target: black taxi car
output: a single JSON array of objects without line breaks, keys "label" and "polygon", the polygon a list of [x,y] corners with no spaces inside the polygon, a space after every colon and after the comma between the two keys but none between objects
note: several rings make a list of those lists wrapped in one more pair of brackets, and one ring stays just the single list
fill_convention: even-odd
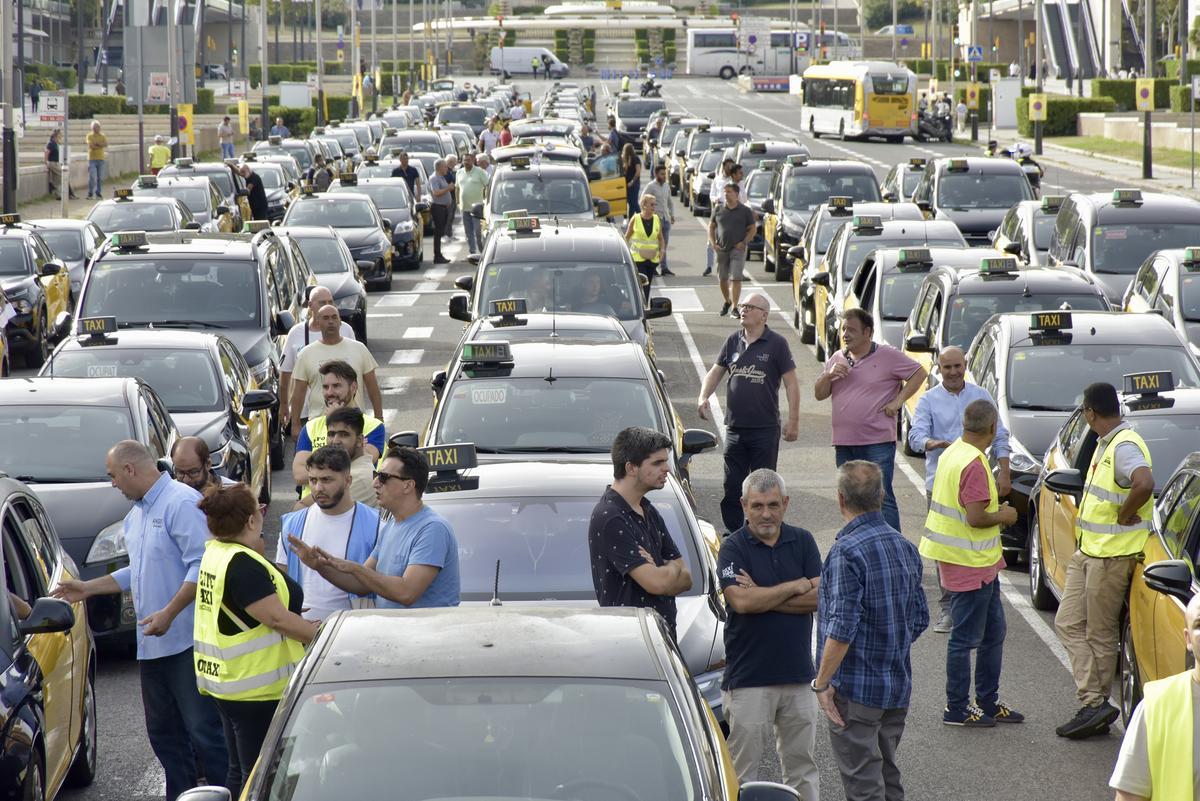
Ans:
[{"label": "black taxi car", "polygon": [[78,296],[87,264],[104,239],[104,235],[96,225],[88,221],[68,218],[42,218],[27,221],[28,225],[36,230],[56,258],[65,264],[69,272],[72,300]]},{"label": "black taxi car", "polygon": [[1146,312],[1159,314],[1171,323],[1190,344],[1194,352],[1200,355],[1200,246],[1181,249],[1156,251],[1140,266],[1124,296],[1121,308],[1128,312]]},{"label": "black taxi car", "polygon": [[1049,266],[1048,254],[1058,212],[1065,198],[1063,195],[1045,195],[1039,200],[1021,201],[1013,206],[1003,218],[992,240],[995,248],[1014,255],[1024,264],[1035,267]]},{"label": "black taxi car", "polygon": [[224,204],[229,208],[233,218],[234,230],[240,231],[245,222],[252,219],[248,198],[249,193],[244,179],[237,170],[238,161],[232,159],[214,162],[197,162],[190,158],[178,158],[161,169],[158,175],[163,178],[178,176],[198,176],[208,178],[221,193]]},{"label": "black taxi car", "polygon": [[57,341],[72,309],[72,295],[69,270],[61,260],[57,259],[35,228],[20,222],[19,214],[0,215],[0,292],[11,307],[4,330],[11,356],[22,356],[27,367],[39,368],[50,352],[52,342]]},{"label": "black taxi car", "polygon": [[88,213],[87,218],[106,234],[122,231],[134,230],[150,232],[165,232],[185,230],[200,230],[203,226],[178,198],[154,196],[133,197],[133,189],[117,187],[114,191],[114,198],[97,202]]},{"label": "black taxi car", "polygon": [[335,194],[315,192],[311,186],[305,186],[300,196],[289,205],[281,224],[285,226],[331,226],[336,229],[349,248],[369,287],[388,291],[391,287],[396,253],[392,240],[392,222],[383,218],[371,197],[363,193],[349,191]]},{"label": "black taxi car", "polygon": [[984,324],[966,354],[967,380],[988,390],[996,402],[1000,418],[1009,432],[1011,489],[1008,500],[1018,513],[1017,523],[1001,531],[1004,550],[1021,558],[1028,553],[1030,534],[1028,524],[1037,502],[1032,493],[1053,438],[1081,400],[1084,387],[1097,380],[1119,385],[1124,374],[1137,370],[1170,371],[1179,387],[1200,388],[1200,370],[1186,345],[1166,321],[1154,315],[1134,315],[1106,312],[1051,310],[1042,312],[997,314]]},{"label": "black taxi car", "polygon": [[316,283],[329,289],[340,316],[354,331],[356,340],[364,344],[368,343],[367,316],[367,291],[365,281],[349,249],[336,230],[329,226],[294,226],[274,228],[276,234],[284,241],[295,245],[312,272]]},{"label": "black taxi car", "polygon": [[924,174],[928,159],[924,158],[912,158],[905,162],[897,164],[891,168],[880,185],[884,200],[890,203],[911,202],[912,195]]},{"label": "black taxi car", "polygon": [[1009,209],[1018,202],[1035,199],[1035,195],[1021,165],[1012,160],[983,157],[934,158],[926,166],[924,175],[911,197],[932,218],[952,221],[958,226],[971,247],[991,248],[992,236]]},{"label": "black taxi car", "polygon": [[809,155],[809,148],[796,140],[751,139],[736,143],[733,149],[732,157],[738,165],[742,167],[744,174],[748,175],[754,169],[764,160],[769,160],[776,163],[781,160],[794,155]]},{"label": "black taxi car", "polygon": [[134,197],[172,197],[178,199],[189,210],[200,225],[199,230],[212,233],[219,232],[229,233],[235,231],[232,211],[225,203],[218,189],[206,177],[194,176],[159,177],[155,175],[141,175],[131,186]]},{"label": "black taxi car", "polygon": [[98,772],[96,681],[96,652],[83,603],[72,604],[48,596],[61,580],[78,577],[77,567],[63,549],[43,505],[30,487],[0,472],[0,521],[3,531],[0,552],[0,575],[6,591],[0,591],[0,733],[0,791],[4,798],[38,801],[54,798],[61,789],[90,785]]},{"label": "black taxi car", "polygon": [[468,212],[482,221],[482,229],[485,234],[502,225],[507,216],[519,212],[525,215],[557,220],[564,223],[606,218],[613,212],[609,201],[593,195],[588,175],[578,163],[547,161],[533,161],[528,157],[515,157],[505,164],[497,166],[485,191],[484,200],[474,205]]},{"label": "black taxi car", "polygon": [[[373,201],[380,215],[390,228],[393,251],[394,269],[419,269],[423,259],[423,216],[430,212],[430,204],[416,199],[409,190],[405,179],[388,177],[364,178],[357,174],[342,173],[329,187],[328,194],[351,193],[366,195]],[[364,161],[364,166],[375,160],[369,156]]]},{"label": "black taxi car", "polygon": [[1200,243],[1200,201],[1164,193],[1146,192],[1136,189],[1118,188],[1109,193],[1082,194],[1072,192],[1063,202],[1057,216],[1049,250],[1050,266],[1074,266],[1095,276],[1113,305],[1119,305],[1126,289],[1140,265],[1154,250],[1186,248]]}]

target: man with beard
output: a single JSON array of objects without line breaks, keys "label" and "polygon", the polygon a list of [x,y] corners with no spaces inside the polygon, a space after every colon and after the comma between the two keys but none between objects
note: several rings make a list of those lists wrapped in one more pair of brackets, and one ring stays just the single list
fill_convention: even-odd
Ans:
[{"label": "man with beard", "polygon": [[[302,429],[298,438],[293,463],[293,476],[298,486],[304,487],[302,494],[308,495],[307,460],[314,450],[328,443],[328,426],[330,413],[342,408],[358,408],[356,373],[351,365],[339,360],[333,360],[322,365],[319,370],[321,377],[321,389],[325,402],[325,413],[308,421]],[[385,430],[381,420],[363,413],[364,452],[374,464],[378,459],[385,447]]]},{"label": "man with beard", "polygon": [[209,488],[236,483],[213,472],[211,465],[211,453],[207,444],[201,437],[189,436],[178,439],[172,447],[170,454],[174,467],[175,479],[191,487],[203,495]]},{"label": "man with beard", "polygon": [[[360,409],[352,407],[342,407],[331,411],[326,417],[326,444],[343,448],[351,457],[351,478],[350,495],[354,500],[374,508],[378,508],[378,499],[373,486],[374,459],[364,451],[364,416]],[[315,496],[307,491],[304,497],[296,504],[296,509],[305,508],[313,505]]]},{"label": "man with beard", "polygon": [[375,547],[380,522],[378,511],[355,501],[351,494],[351,457],[342,446],[330,444],[315,449],[306,461],[307,476],[314,506],[283,515],[275,562],[303,587],[307,608],[302,614],[308,620],[321,620],[337,611],[353,607],[354,595],[338,588],[316,571],[305,566],[289,543],[289,537],[301,541],[305,548],[315,547],[353,562],[362,563],[367,561]]}]

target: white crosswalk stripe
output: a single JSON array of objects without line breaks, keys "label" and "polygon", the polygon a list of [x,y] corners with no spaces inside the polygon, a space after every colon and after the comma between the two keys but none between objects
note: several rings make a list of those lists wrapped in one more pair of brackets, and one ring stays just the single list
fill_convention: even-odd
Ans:
[{"label": "white crosswalk stripe", "polygon": [[413,364],[419,364],[424,354],[424,349],[400,349],[394,351],[388,363],[392,365]]}]

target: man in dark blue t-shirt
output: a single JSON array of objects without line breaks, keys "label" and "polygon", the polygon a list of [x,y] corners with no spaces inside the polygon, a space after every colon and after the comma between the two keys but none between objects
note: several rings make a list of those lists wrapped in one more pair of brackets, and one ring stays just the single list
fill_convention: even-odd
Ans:
[{"label": "man in dark blue t-shirt", "polygon": [[815,675],[811,654],[812,613],[816,611],[822,559],[810,532],[783,522],[789,499],[782,478],[771,469],[758,469],[745,479],[741,502],[747,523],[724,539],[718,555],[718,577],[727,601],[728,618],[724,628],[726,659],[722,689],[724,711],[730,727],[728,743],[740,784],[760,780],[759,770],[767,743],[777,741],[784,782],[798,791],[803,800],[819,798],[819,775],[815,762],[817,706],[810,684]]},{"label": "man in dark blue t-shirt", "polygon": [[762,293],[753,293],[738,308],[743,327],[727,338],[714,364],[705,377],[698,399],[698,411],[701,419],[709,419],[708,400],[724,376],[729,375],[725,415],[726,435],[724,493],[720,506],[726,532],[731,532],[742,526],[743,518],[740,500],[743,479],[752,471],[761,468],[776,469],[781,431],[779,389],[782,383],[787,394],[789,414],[782,428],[782,438],[789,442],[797,440],[800,402],[800,390],[793,359],[786,339],[766,326],[771,303]]},{"label": "man in dark blue t-shirt", "polygon": [[409,162],[409,157],[406,152],[401,151],[398,156],[400,164],[392,170],[391,177],[400,177],[404,179],[410,192],[418,200],[420,200],[420,174],[416,167],[412,166]]}]

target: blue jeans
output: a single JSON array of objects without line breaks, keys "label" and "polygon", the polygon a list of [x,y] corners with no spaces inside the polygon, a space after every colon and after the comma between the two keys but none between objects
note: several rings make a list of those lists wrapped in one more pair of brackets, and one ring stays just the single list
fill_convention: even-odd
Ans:
[{"label": "blue jeans", "polygon": [[482,247],[481,221],[477,218],[470,214],[470,209],[465,209],[462,215],[463,225],[469,253],[481,253]]},{"label": "blue jeans", "polygon": [[724,459],[724,494],[720,504],[722,519],[727,532],[734,532],[744,524],[744,512],[741,505],[742,483],[752,471],[762,468],[776,469],[781,429],[777,426],[757,428],[728,428],[726,432]]},{"label": "blue jeans", "polygon": [[101,184],[103,176],[105,164],[104,160],[97,160],[93,159],[88,161],[88,187],[89,195],[94,195],[98,197],[102,194],[102,188]]},{"label": "blue jeans", "polygon": [[892,487],[896,446],[895,441],[865,445],[835,445],[835,459],[838,467],[850,460],[862,460],[875,463],[881,469],[884,494],[882,513],[887,523],[900,532],[900,521],[898,507]]},{"label": "blue jeans", "polygon": [[975,677],[975,700],[984,704],[993,705],[997,702],[1004,640],[1006,633],[1006,622],[1000,596],[1000,583],[998,577],[975,591],[951,592],[950,611],[953,627],[950,633],[947,648],[947,677],[946,682],[947,706],[952,711],[964,711],[968,705],[971,680],[971,651],[976,649]]},{"label": "blue jeans", "polygon": [[152,749],[164,769],[166,780],[166,801],[173,801],[183,792],[198,785],[197,766],[201,769],[208,784],[229,786],[230,768],[221,718],[214,700],[198,692],[192,648],[178,654],[139,662],[141,689],[147,732]]},{"label": "blue jeans", "polygon": [[[671,224],[664,210],[660,215],[660,222],[661,230],[664,240],[665,245],[669,245],[669,237],[671,228]],[[664,246],[663,256],[659,266],[660,272],[665,272],[668,268],[668,261],[666,248]]]},{"label": "blue jeans", "polygon": [[627,218],[631,219],[640,212],[640,178],[631,183],[627,184]]},{"label": "blue jeans", "polygon": [[221,143],[221,150],[223,159],[236,157],[233,143]]}]

